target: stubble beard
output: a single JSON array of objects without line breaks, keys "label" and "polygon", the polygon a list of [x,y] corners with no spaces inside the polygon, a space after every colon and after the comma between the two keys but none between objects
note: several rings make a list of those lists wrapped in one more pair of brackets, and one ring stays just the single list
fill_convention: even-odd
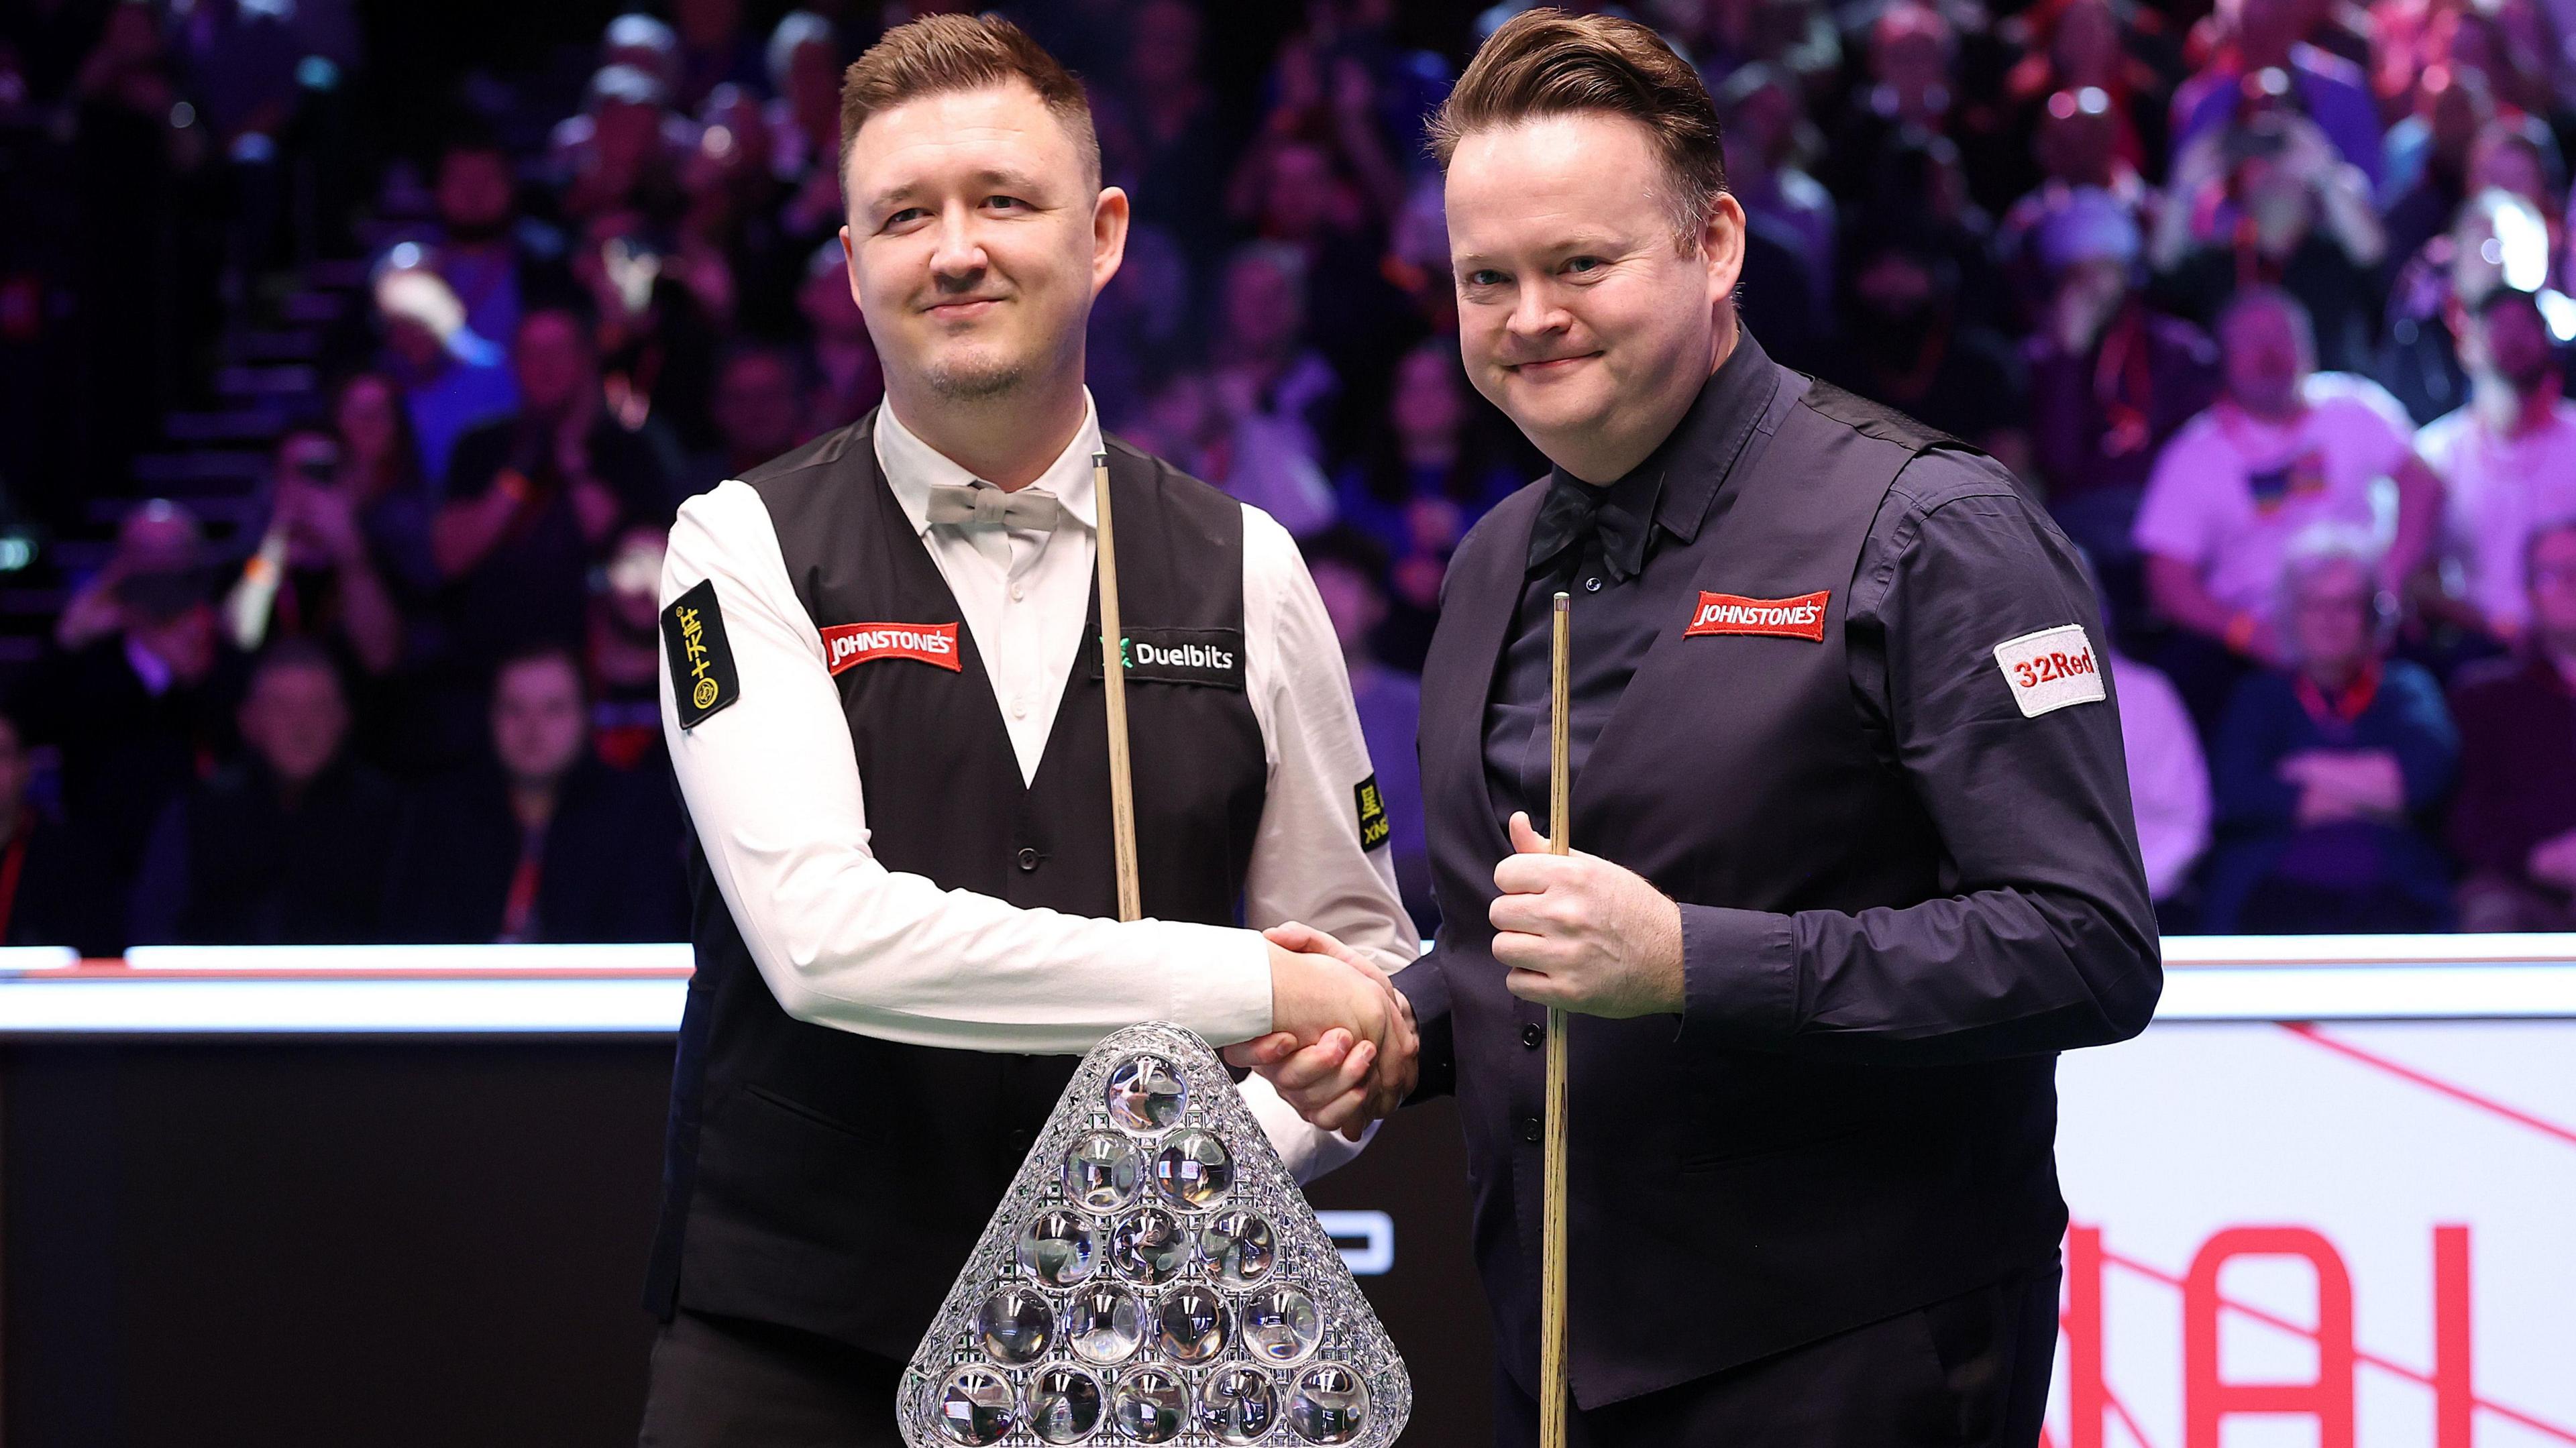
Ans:
[{"label": "stubble beard", "polygon": [[937,362],[925,369],[923,380],[930,390],[949,401],[966,402],[988,401],[1008,394],[1018,389],[1027,379],[1029,369],[1023,361],[996,357],[979,357]]}]

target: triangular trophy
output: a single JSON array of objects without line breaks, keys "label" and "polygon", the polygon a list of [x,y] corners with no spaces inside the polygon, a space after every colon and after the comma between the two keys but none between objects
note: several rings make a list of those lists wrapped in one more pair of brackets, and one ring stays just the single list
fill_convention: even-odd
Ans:
[{"label": "triangular trophy", "polygon": [[1380,1322],[1215,1053],[1190,1030],[1152,1022],[1113,1033],[1083,1060],[910,1363],[898,1396],[898,1424],[910,1448],[1019,1448],[1040,1444],[1244,1445],[1390,1445],[1411,1410],[1410,1378]]}]

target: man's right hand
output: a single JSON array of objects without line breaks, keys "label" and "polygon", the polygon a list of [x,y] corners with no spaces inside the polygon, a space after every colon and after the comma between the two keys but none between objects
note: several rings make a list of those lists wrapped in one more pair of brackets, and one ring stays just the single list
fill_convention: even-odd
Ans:
[{"label": "man's right hand", "polygon": [[1231,1063],[1258,1071],[1310,1122],[1356,1141],[1369,1123],[1391,1113],[1413,1091],[1418,1069],[1418,1044],[1410,1003],[1377,966],[1324,932],[1293,922],[1265,931],[1272,948],[1274,1032],[1228,1048],[1224,1054]]}]

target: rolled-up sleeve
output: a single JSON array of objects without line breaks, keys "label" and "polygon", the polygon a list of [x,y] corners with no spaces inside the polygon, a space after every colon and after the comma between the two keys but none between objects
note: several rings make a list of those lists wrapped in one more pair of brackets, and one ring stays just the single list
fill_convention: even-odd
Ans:
[{"label": "rolled-up sleeve", "polygon": [[2161,989],[2160,951],[2131,812],[2113,680],[2102,670],[2103,695],[2025,715],[1996,646],[2053,628],[2080,625],[2097,661],[2107,652],[2098,609],[2070,544],[1995,464],[1968,454],[1936,451],[1914,458],[1891,490],[1859,558],[1845,630],[1855,696],[1930,817],[1943,847],[1945,894],[1904,907],[1784,914],[1684,903],[1685,1036],[1797,1054],[1897,1063],[1996,1058],[2108,1043],[2144,1029]]}]

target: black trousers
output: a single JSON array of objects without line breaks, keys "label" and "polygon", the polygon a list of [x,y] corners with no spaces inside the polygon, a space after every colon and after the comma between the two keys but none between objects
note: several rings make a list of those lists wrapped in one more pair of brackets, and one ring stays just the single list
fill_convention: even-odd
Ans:
[{"label": "black trousers", "polygon": [[896,1393],[903,1365],[798,1329],[740,1319],[699,1315],[683,1310],[658,1334],[651,1353],[648,1390],[640,1438],[641,1448],[902,1448],[895,1417]]},{"label": "black trousers", "polygon": [[[2061,1269],[2052,1264],[1889,1319],[1655,1393],[1571,1415],[1568,1435],[1573,1448],[1999,1448],[2033,1448],[2041,1432],[2054,1353]],[[1498,1372],[1497,1448],[1527,1448],[1538,1443],[1538,1404],[1507,1374]]]}]

